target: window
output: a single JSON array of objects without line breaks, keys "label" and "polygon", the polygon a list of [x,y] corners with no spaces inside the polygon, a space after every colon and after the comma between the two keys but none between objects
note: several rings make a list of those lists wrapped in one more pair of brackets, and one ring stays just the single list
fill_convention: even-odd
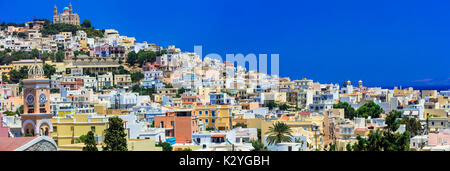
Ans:
[{"label": "window", "polygon": [[174,126],[174,121],[171,121],[171,126]]},{"label": "window", "polygon": [[205,114],[206,115],[208,115],[208,111],[206,109]]},{"label": "window", "polygon": [[215,123],[215,119],[211,119],[211,122],[214,123]]},{"label": "window", "polygon": [[215,117],[215,110],[212,110],[211,112],[211,116],[214,117]]},{"label": "window", "polygon": [[53,126],[53,132],[57,132],[57,126]]},{"label": "window", "polygon": [[434,126],[434,122],[432,122],[433,127]]},{"label": "window", "polygon": [[200,114],[198,115],[202,115],[202,111],[197,112]]},{"label": "window", "polygon": [[91,131],[95,133],[95,126],[91,126]]},{"label": "window", "polygon": [[208,123],[208,119],[205,119],[205,123]]}]

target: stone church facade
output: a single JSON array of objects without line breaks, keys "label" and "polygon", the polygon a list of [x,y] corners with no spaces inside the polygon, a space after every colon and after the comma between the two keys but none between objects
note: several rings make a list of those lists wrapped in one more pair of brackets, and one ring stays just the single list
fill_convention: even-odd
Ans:
[{"label": "stone church facade", "polygon": [[70,3],[69,6],[64,8],[62,13],[58,14],[57,6],[55,4],[54,9],[53,23],[62,23],[67,24],[80,25],[80,20],[78,14],[74,13],[73,12],[72,5]]}]

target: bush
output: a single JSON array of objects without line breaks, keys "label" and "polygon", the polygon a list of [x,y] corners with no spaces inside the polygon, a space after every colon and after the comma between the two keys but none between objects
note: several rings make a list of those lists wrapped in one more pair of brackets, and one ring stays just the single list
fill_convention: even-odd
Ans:
[{"label": "bush", "polygon": [[160,142],[155,146],[160,147],[162,147],[163,151],[172,151],[173,149],[173,147],[169,144],[171,143],[164,142]]}]

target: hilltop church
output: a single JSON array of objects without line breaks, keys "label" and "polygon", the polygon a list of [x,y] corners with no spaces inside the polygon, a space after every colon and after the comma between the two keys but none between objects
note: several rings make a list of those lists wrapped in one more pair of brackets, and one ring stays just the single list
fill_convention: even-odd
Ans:
[{"label": "hilltop church", "polygon": [[62,23],[67,24],[80,25],[80,20],[78,14],[75,13],[74,15],[73,11],[72,6],[70,3],[69,6],[64,8],[62,13],[60,14],[58,14],[57,6],[55,4],[54,9],[53,23]]}]

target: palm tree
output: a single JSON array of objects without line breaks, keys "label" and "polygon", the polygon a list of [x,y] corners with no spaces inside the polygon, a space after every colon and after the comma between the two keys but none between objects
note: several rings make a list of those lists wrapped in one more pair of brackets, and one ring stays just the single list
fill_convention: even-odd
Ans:
[{"label": "palm tree", "polygon": [[272,125],[274,126],[269,127],[269,131],[265,134],[268,134],[267,140],[269,145],[276,144],[284,142],[290,142],[292,141],[290,136],[292,136],[292,131],[290,127],[286,124],[282,122],[277,122]]}]

